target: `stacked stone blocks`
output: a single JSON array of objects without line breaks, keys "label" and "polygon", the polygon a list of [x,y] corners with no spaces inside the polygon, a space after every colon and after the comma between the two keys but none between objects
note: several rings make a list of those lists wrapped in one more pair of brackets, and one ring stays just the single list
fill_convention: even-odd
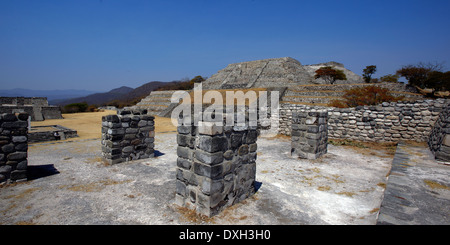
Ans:
[{"label": "stacked stone blocks", "polygon": [[114,164],[126,161],[150,158],[154,156],[154,138],[155,134],[154,127],[154,117],[147,115],[133,115],[131,111],[123,111],[118,115],[110,115],[102,117],[102,153],[104,160],[110,164]]},{"label": "stacked stone blocks", "polygon": [[28,121],[29,115],[25,113],[22,113],[17,115],[13,114],[0,114],[0,126],[1,124],[0,133],[0,184],[6,184],[19,181],[27,180],[27,169],[28,163],[27,159],[28,141],[27,135],[28,131]]},{"label": "stacked stone blocks", "polygon": [[435,155],[435,159],[443,161],[450,162],[450,101],[444,108],[436,122],[430,135],[428,142],[431,152]]},{"label": "stacked stone blocks", "polygon": [[179,121],[177,140],[178,144],[177,152],[176,195],[176,204],[194,210],[198,213],[210,217],[217,214],[226,207],[230,206],[247,198],[255,192],[254,184],[256,173],[256,155],[257,146],[256,142],[258,134],[255,126],[232,126],[211,122],[200,122],[198,126],[194,126],[193,123],[183,124]]},{"label": "stacked stone blocks", "polygon": [[353,108],[343,108],[321,107],[291,104],[281,104],[280,115],[280,127],[279,134],[291,135],[291,128],[293,113],[304,109],[308,110],[313,109],[324,109],[328,110],[328,134],[329,138],[338,139],[346,139],[362,141],[389,142],[398,142],[402,140],[410,140],[418,142],[426,142],[431,134],[434,124],[443,110],[450,100],[440,99],[435,100],[420,100],[412,102],[408,101],[392,102],[387,102],[374,106],[360,106]]},{"label": "stacked stone blocks", "polygon": [[327,121],[328,117],[328,113],[327,110],[317,110],[313,109],[311,110],[301,110],[292,114],[292,123],[291,152],[291,156],[306,159],[316,159],[327,153],[328,129]]}]

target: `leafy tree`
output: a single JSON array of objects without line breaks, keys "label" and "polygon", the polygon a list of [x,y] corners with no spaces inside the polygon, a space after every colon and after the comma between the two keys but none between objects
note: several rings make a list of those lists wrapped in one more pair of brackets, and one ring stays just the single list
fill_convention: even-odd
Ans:
[{"label": "leafy tree", "polygon": [[331,68],[333,67],[328,66],[326,67],[322,67],[315,71],[316,75],[315,76],[316,79],[320,78],[324,79],[327,83],[334,84],[336,80],[347,80],[346,76],[342,70],[336,69]]},{"label": "leafy tree", "polygon": [[381,83],[382,82],[386,82],[397,83],[399,78],[399,75],[388,74],[388,75],[383,76],[379,79]]},{"label": "leafy tree", "polygon": [[409,84],[409,85],[416,86],[422,89],[429,88],[433,88],[434,86],[433,82],[437,81],[434,78],[430,80],[431,76],[437,76],[432,72],[442,72],[442,64],[434,63],[436,64],[430,63],[422,63],[422,62],[416,65],[411,65],[403,66],[401,69],[397,70],[396,74],[407,79]]},{"label": "leafy tree", "polygon": [[435,91],[450,91],[450,71],[444,72],[437,71],[433,71],[428,74],[427,85]]},{"label": "leafy tree", "polygon": [[370,83],[371,81],[371,76],[375,73],[377,69],[375,65],[369,65],[371,66],[366,66],[365,70],[364,68],[363,71],[363,77],[366,83]]}]

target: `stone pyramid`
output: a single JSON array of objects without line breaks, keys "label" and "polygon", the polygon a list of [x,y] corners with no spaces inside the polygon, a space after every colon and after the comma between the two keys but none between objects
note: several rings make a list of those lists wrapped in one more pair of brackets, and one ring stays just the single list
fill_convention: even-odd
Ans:
[{"label": "stone pyramid", "polygon": [[324,83],[319,79],[314,79],[315,70],[323,66],[327,65],[343,70],[346,75],[350,79],[346,81],[341,81],[337,83],[348,83],[361,82],[362,78],[354,73],[345,68],[342,64],[336,62],[332,62],[314,65],[304,66],[298,61],[288,56],[283,58],[267,59],[230,64],[225,68],[219,71],[208,79],[203,82],[203,89],[232,89],[255,88],[284,87],[290,87],[299,85],[316,84]]}]

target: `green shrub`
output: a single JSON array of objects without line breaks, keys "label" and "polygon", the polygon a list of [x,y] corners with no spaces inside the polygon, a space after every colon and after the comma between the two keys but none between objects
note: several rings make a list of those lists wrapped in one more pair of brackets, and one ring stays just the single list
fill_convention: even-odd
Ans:
[{"label": "green shrub", "polygon": [[69,104],[63,107],[62,110],[63,113],[71,113],[86,112],[88,108],[88,104],[84,102],[80,103],[75,103]]}]

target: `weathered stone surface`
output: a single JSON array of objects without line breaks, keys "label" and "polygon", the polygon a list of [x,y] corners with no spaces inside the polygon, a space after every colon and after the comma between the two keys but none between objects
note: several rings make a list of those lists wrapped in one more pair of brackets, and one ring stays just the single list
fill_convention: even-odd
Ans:
[{"label": "weathered stone surface", "polygon": [[341,64],[334,62],[303,66],[298,60],[288,57],[283,58],[267,59],[231,64],[226,67],[203,82],[204,89],[225,89],[248,88],[286,87],[304,84],[321,83],[325,82],[321,79],[314,79],[315,71],[322,66],[331,66],[344,72],[349,80],[345,81],[339,81],[339,83],[353,83],[362,81],[361,77],[350,71]]},{"label": "weathered stone surface", "polygon": [[20,143],[27,142],[27,136],[12,136],[12,142],[16,143]]},{"label": "weathered stone surface", "polygon": [[[293,117],[302,110],[311,110],[324,109],[328,111],[328,138],[357,140],[360,141],[396,142],[403,140],[411,140],[419,142],[428,141],[436,122],[446,107],[450,100],[438,99],[436,100],[420,100],[411,102],[383,103],[377,106],[362,106],[355,108],[338,108],[311,106],[283,103],[281,105],[279,121],[279,134],[298,136],[304,136],[304,133],[295,122]],[[450,128],[443,127],[442,132],[450,133]],[[318,129],[309,127],[309,131],[312,132]],[[308,130],[308,127],[302,126],[304,130]]]},{"label": "weathered stone surface", "polygon": [[450,123],[448,122],[450,117],[450,102],[449,102],[442,107],[442,111],[439,116],[432,129],[428,140],[428,144],[436,159],[443,161],[450,162]]},{"label": "weathered stone surface", "polygon": [[300,158],[315,159],[321,156],[327,152],[328,130],[327,120],[328,116],[327,111],[303,110],[299,112],[293,113],[291,145],[291,156]]},{"label": "weathered stone surface", "polygon": [[119,111],[119,115],[109,115],[102,118],[102,154],[105,160],[111,164],[115,164],[124,161],[136,160],[145,158],[154,157],[154,128],[153,117],[145,115],[141,115],[141,112],[125,111]]},{"label": "weathered stone surface", "polygon": [[202,214],[209,216],[215,215],[225,208],[248,197],[254,193],[254,184],[256,172],[256,152],[257,146],[256,141],[257,135],[257,131],[248,127],[242,128],[235,128],[232,126],[219,126],[212,123],[208,123],[198,127],[198,130],[190,130],[194,126],[179,126],[177,138],[178,145],[177,152],[178,157],[177,162],[177,172],[176,176],[177,180],[175,203],[178,205],[193,209]]},{"label": "weathered stone surface", "polygon": [[18,181],[26,180],[27,176],[27,172],[26,171],[28,163],[27,159],[28,141],[27,135],[28,131],[28,114],[24,113],[19,115],[11,114],[1,114],[0,117],[0,154],[0,183],[6,182],[7,184]]}]

